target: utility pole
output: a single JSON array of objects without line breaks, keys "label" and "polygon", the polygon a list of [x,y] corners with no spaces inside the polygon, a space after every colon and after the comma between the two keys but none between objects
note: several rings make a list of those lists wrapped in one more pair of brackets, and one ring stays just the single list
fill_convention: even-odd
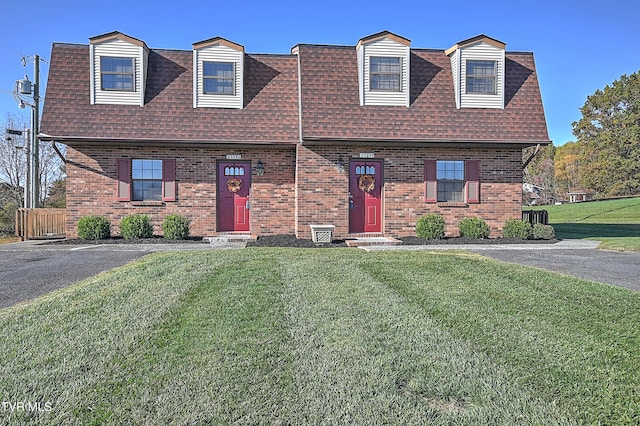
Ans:
[{"label": "utility pole", "polygon": [[33,99],[34,103],[32,109],[31,142],[30,153],[31,157],[30,166],[31,190],[31,200],[30,204],[32,208],[38,208],[40,204],[40,178],[39,155],[39,142],[38,138],[39,132],[39,103],[40,99],[39,95],[40,83],[40,72],[39,67],[40,63],[40,59],[39,55],[34,55],[34,90]]}]

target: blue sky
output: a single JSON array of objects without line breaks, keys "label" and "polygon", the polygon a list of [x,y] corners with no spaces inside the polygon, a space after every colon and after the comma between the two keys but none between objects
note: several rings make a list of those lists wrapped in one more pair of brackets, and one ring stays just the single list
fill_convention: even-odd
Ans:
[{"label": "blue sky", "polygon": [[[587,0],[435,1],[327,0],[320,2],[290,1],[198,2],[189,0],[175,1],[120,1],[67,0],[63,2],[34,0],[30,2],[3,2],[0,11],[0,124],[10,112],[28,120],[28,110],[19,110],[10,93],[15,81],[27,73],[33,80],[33,64],[22,67],[20,56],[38,54],[48,61],[52,42],[89,44],[87,38],[116,30],[145,41],[150,48],[191,49],[192,43],[218,35],[243,45],[248,53],[289,53],[291,47],[299,43],[355,45],[360,38],[386,29],[409,39],[416,48],[448,48],[457,42],[482,33],[505,42],[509,51],[534,51],[550,136],[557,146],[573,139],[571,123],[580,118],[579,110],[589,95],[620,77],[640,70],[640,2],[636,0],[617,0],[601,1]],[[48,63],[42,63],[43,87],[48,73]]]}]

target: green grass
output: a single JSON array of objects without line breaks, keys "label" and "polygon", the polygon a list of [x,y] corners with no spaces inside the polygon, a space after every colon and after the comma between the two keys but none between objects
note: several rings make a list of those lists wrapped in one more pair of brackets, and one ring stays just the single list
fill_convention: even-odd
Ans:
[{"label": "green grass", "polygon": [[0,400],[49,403],[52,410],[12,412],[0,407],[0,424],[297,424],[637,424],[640,420],[640,293],[496,261],[469,254],[413,252],[368,252],[350,249],[257,249],[156,254],[28,303],[0,311]]},{"label": "green grass", "polygon": [[536,207],[540,209],[546,209],[549,213],[549,221],[554,227],[559,238],[571,238],[596,240],[602,242],[600,248],[604,249],[630,251],[640,251],[640,197],[633,198],[590,202]]}]

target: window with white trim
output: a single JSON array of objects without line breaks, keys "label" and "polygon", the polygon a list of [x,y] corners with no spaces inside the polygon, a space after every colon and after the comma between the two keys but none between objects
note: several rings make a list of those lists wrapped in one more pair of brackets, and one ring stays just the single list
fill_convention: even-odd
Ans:
[{"label": "window with white trim", "polygon": [[132,159],[132,200],[137,201],[158,201],[162,199],[162,160]]},{"label": "window with white trim", "polygon": [[101,85],[101,90],[112,91],[135,91],[135,81],[134,58],[130,57],[118,57],[102,56],[100,59]]},{"label": "window with white trim", "polygon": [[215,94],[234,95],[235,84],[234,83],[235,78],[234,62],[211,62],[205,61],[203,64],[203,92],[206,94]]},{"label": "window with white trim", "polygon": [[466,60],[466,92],[469,93],[492,94],[496,94],[496,61],[478,60]]},{"label": "window with white trim", "polygon": [[464,186],[465,182],[464,177],[464,161],[438,160],[436,164],[437,192],[437,202],[460,202],[464,201]]},{"label": "window with white trim", "polygon": [[378,57],[372,56],[370,59],[370,90],[375,91],[393,91],[400,92],[401,90],[402,72],[402,61],[400,57]]}]

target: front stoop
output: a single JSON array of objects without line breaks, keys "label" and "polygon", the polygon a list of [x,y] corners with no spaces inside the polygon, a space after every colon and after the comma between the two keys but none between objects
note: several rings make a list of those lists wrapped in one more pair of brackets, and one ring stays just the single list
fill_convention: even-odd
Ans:
[{"label": "front stoop", "polygon": [[402,241],[389,237],[377,236],[379,237],[358,237],[351,239],[346,239],[346,243],[348,247],[378,246],[384,246],[401,245]]},{"label": "front stoop", "polygon": [[256,241],[257,237],[253,235],[247,234],[221,234],[223,235],[212,236],[203,238],[204,241],[207,241],[212,244],[221,243],[227,243],[234,242],[245,243],[251,241]]}]

